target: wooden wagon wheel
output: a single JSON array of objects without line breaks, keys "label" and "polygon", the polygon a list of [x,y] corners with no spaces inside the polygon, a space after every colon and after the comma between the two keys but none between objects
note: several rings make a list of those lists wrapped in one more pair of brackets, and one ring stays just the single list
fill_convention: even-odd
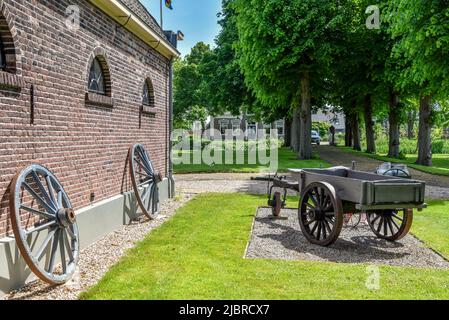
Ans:
[{"label": "wooden wagon wheel", "polygon": [[334,243],[338,238],[342,229],[343,223],[343,212],[341,200],[338,197],[334,187],[328,183],[324,182],[315,182],[306,187],[302,193],[299,205],[299,220],[301,229],[304,235],[311,243],[323,246],[328,246]]},{"label": "wooden wagon wheel", "polygon": [[159,213],[158,209],[159,205],[159,192],[158,183],[162,181],[162,177],[160,173],[156,173],[147,152],[143,146],[137,143],[136,145],[132,146],[130,150],[129,162],[132,183],[135,195],[140,208],[145,215],[150,219],[156,219]]},{"label": "wooden wagon wheel", "polygon": [[396,241],[401,239],[407,235],[410,230],[412,224],[413,218],[413,209],[397,210],[388,209],[386,210],[380,210],[367,213],[367,220],[369,225],[371,229],[378,238],[384,239],[390,241]]},{"label": "wooden wagon wheel", "polygon": [[9,201],[10,213],[13,230],[18,247],[29,268],[42,280],[53,285],[60,285],[71,279],[76,269],[79,256],[79,237],[76,216],[69,199],[61,184],[49,170],[39,165],[31,165],[15,176],[10,186],[10,197]]}]

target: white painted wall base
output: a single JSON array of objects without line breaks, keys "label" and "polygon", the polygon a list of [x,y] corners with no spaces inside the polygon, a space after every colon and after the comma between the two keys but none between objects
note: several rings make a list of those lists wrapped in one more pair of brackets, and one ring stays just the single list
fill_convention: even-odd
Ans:
[{"label": "white painted wall base", "polygon": [[[141,214],[139,209],[133,192],[129,192],[100,202],[76,211],[80,238],[80,245],[82,249],[87,247],[106,235],[118,229],[127,224]],[[27,266],[20,254],[13,237],[0,239],[0,297],[11,291],[22,287],[27,283],[36,279]],[[159,185],[160,193],[160,200],[164,201],[169,198],[168,187],[168,179],[164,179]]]}]

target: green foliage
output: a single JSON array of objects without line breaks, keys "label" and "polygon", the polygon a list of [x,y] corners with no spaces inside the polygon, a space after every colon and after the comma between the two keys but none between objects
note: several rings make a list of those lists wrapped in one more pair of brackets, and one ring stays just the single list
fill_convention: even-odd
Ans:
[{"label": "green foliage", "polygon": [[201,42],[193,47],[190,54],[183,59],[175,60],[174,67],[174,120],[175,128],[191,128],[192,123],[196,121],[204,122],[208,115],[209,103],[204,97],[204,93],[202,84],[204,81],[203,69],[202,65],[205,60],[210,58],[212,52],[209,46]]},{"label": "green foliage", "polygon": [[443,0],[435,0],[431,1],[425,0],[395,0],[389,2],[385,16],[390,26],[389,30],[392,36],[395,41],[393,50],[395,59],[405,59],[406,63],[402,67],[398,83],[403,87],[407,86],[411,84],[420,89],[421,94],[447,94],[449,87],[449,60],[447,57],[449,49],[449,26],[448,22],[449,12],[449,5],[447,1]]},{"label": "green foliage", "polygon": [[320,121],[318,122],[313,122],[312,125],[312,130],[313,130],[317,131],[322,139],[326,140],[330,132],[331,123],[324,121]]}]

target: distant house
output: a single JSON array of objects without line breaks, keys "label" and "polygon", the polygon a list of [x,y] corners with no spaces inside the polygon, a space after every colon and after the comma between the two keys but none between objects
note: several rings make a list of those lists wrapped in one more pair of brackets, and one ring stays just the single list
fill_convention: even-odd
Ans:
[{"label": "distant house", "polygon": [[326,122],[335,127],[337,133],[344,133],[345,131],[345,118],[343,114],[330,112],[326,113],[320,110],[312,115],[312,121],[315,122]]},{"label": "distant house", "polygon": [[[206,125],[206,129],[210,130],[214,129],[219,131],[224,137],[226,130],[232,129],[235,136],[238,135],[239,130],[245,133],[246,138],[250,138],[255,136],[258,129],[268,131],[265,133],[270,134],[270,129],[276,130],[280,139],[285,137],[286,124],[284,118],[271,123],[262,123],[264,122],[254,120],[251,115],[242,114],[237,116],[235,116],[228,112],[222,115],[214,117],[209,116]],[[336,128],[336,132],[345,132],[345,119],[342,114],[334,113],[325,113],[320,111],[312,115],[312,122],[327,122]]]},{"label": "distant house", "polygon": [[225,113],[225,114],[215,117],[210,116],[207,121],[206,129],[211,130],[217,130],[224,136],[227,130],[232,130],[234,135],[237,136],[240,132],[244,132],[246,138],[252,138],[256,136],[257,130],[266,130],[266,134],[269,135],[271,129],[277,130],[278,136],[279,138],[283,139],[285,134],[285,121],[282,119],[269,124],[254,120],[252,115],[242,114],[238,116],[235,116],[230,113]]}]

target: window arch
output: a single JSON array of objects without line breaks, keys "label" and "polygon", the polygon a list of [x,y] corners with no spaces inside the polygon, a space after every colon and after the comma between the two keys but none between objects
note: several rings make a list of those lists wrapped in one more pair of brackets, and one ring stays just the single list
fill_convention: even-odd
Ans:
[{"label": "window arch", "polygon": [[87,71],[87,91],[94,94],[112,97],[112,89],[110,72],[105,51],[101,48],[96,48],[90,58]]},{"label": "window arch", "polygon": [[154,89],[150,78],[147,78],[144,83],[143,91],[142,96],[142,102],[144,106],[147,106],[154,107],[155,102],[154,95]]},{"label": "window arch", "polygon": [[13,37],[6,18],[1,11],[0,13],[0,70],[5,71],[11,73],[16,73],[16,52]]}]

